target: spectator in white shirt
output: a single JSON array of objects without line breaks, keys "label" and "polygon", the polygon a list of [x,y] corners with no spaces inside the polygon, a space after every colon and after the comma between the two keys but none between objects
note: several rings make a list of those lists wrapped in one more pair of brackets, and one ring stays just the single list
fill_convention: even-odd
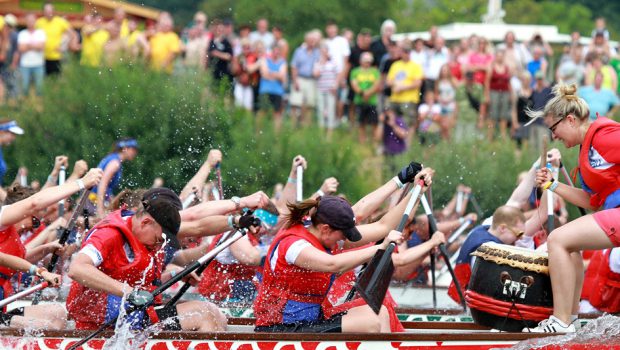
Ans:
[{"label": "spectator in white shirt", "polygon": [[42,91],[42,86],[45,69],[44,50],[46,38],[45,32],[39,29],[35,29],[36,18],[34,14],[28,14],[26,17],[26,29],[19,32],[18,39],[18,48],[20,55],[19,67],[22,78],[22,87],[24,96],[28,95],[31,83],[33,81],[37,95],[41,95]]},{"label": "spectator in white shirt", "polygon": [[251,32],[249,37],[251,42],[253,43],[257,41],[261,41],[268,52],[270,52],[273,47],[275,43],[275,39],[273,35],[269,30],[269,24],[266,18],[262,18],[257,21],[256,26],[256,31]]}]

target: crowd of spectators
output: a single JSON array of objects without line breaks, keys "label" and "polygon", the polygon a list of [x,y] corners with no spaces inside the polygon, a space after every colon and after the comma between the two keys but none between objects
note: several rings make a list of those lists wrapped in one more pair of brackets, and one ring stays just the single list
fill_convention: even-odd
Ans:
[{"label": "crowd of spectators", "polygon": [[324,30],[313,29],[306,32],[302,44],[291,49],[281,28],[270,24],[266,18],[257,19],[254,29],[249,25],[236,26],[231,20],[209,19],[204,12],[197,12],[192,21],[177,36],[171,15],[163,11],[155,25],[143,29],[119,7],[107,23],[99,14],[86,15],[79,34],[64,18],[54,15],[53,5],[46,3],[41,19],[32,14],[26,15],[26,28],[17,31],[15,17],[9,14],[4,17],[2,55],[2,93],[8,101],[20,95],[27,96],[32,85],[37,95],[42,93],[43,75],[59,74],[66,52],[79,52],[81,65],[98,67],[142,59],[152,68],[170,74],[211,74],[212,87],[228,91],[235,105],[260,116],[270,113],[278,130],[285,116],[303,127],[315,122],[329,135],[338,126],[355,129],[360,143],[371,143],[379,151],[387,155],[400,154],[414,141],[430,145],[454,140],[513,137],[518,144],[539,139],[548,130],[539,122],[527,126],[527,110],[541,108],[551,96],[551,85],[557,82],[575,83],[592,110],[592,119],[598,115],[613,115],[618,105],[620,58],[616,49],[610,43],[604,18],[597,18],[590,45],[581,45],[580,34],[575,32],[560,54],[539,34],[524,42],[518,42],[513,32],[507,32],[502,42],[492,43],[483,36],[473,35],[447,45],[436,26],[431,27],[426,38],[407,38],[395,42],[396,24],[393,20],[383,21],[375,38],[371,29],[363,28],[356,34],[332,21],[327,21]]}]

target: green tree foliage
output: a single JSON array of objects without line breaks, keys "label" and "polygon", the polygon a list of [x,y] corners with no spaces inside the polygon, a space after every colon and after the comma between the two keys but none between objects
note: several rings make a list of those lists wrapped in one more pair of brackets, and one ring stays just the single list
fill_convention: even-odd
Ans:
[{"label": "green tree foliage", "polygon": [[479,22],[482,16],[486,11],[487,0],[466,0],[456,1],[446,0],[422,1],[396,0],[392,6],[394,10],[393,15],[398,27],[398,32],[424,31],[433,25],[442,25],[454,22]]},{"label": "green tree foliage", "polygon": [[392,13],[392,1],[384,2],[368,0],[343,0],[339,1],[317,0],[309,2],[305,0],[291,0],[287,1],[271,0],[256,1],[252,0],[209,0],[202,3],[201,8],[211,17],[231,17],[239,24],[247,23],[253,25],[257,19],[264,17],[269,19],[270,23],[282,27],[292,44],[296,45],[302,41],[304,32],[314,28],[324,29],[327,20],[333,19],[343,27],[348,27],[357,32],[364,27],[370,28],[378,35],[379,27],[383,20],[390,17]]},{"label": "green tree foliage", "polygon": [[505,22],[509,23],[528,24],[537,24],[554,25],[558,26],[559,31],[563,33],[570,33],[574,31],[578,31],[584,34],[589,34],[593,27],[593,15],[591,11],[583,5],[558,1],[553,1],[516,0],[505,2],[504,8],[506,12]]},{"label": "green tree foliage", "polygon": [[139,1],[130,1],[143,5],[149,6],[166,11],[170,12],[173,16],[175,20],[175,26],[178,28],[182,28],[188,24],[192,19],[195,12],[196,12],[201,1],[199,0],[141,0]]}]

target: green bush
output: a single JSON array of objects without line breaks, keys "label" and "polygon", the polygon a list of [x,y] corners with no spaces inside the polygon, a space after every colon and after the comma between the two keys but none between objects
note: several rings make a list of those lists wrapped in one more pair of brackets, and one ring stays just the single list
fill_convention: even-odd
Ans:
[{"label": "green bush", "polygon": [[[520,171],[527,170],[537,155],[536,151],[524,149],[520,158],[515,155],[515,145],[511,142],[472,142],[440,144],[432,148],[415,146],[407,154],[394,158],[392,168],[368,146],[360,146],[350,130],[337,130],[330,142],[317,127],[299,128],[286,123],[277,135],[270,123],[265,123],[262,132],[255,132],[253,116],[229,106],[222,97],[206,93],[207,78],[189,73],[171,76],[152,72],[139,65],[100,69],[91,69],[68,64],[60,78],[46,81],[43,109],[36,109],[26,102],[18,111],[5,111],[16,118],[26,131],[26,135],[17,138],[16,144],[5,149],[10,169],[6,180],[14,175],[19,165],[30,168],[30,178],[45,179],[51,167],[54,155],[66,154],[74,161],[82,157],[93,167],[107,153],[115,140],[123,136],[136,137],[141,145],[139,157],[126,165],[122,185],[132,187],[149,187],[156,176],[164,178],[166,185],[179,191],[205,160],[210,148],[220,148],[224,154],[222,172],[226,195],[247,194],[262,189],[270,192],[276,182],[285,182],[294,156],[300,153],[306,157],[309,167],[304,175],[304,194],[309,195],[318,189],[325,177],[334,176],[339,179],[341,191],[354,202],[394,175],[396,170],[411,160],[417,160],[436,169],[433,190],[435,203],[446,204],[459,182],[471,186],[487,216],[506,200],[515,186],[516,176]],[[576,160],[576,150],[567,153],[562,145],[566,167],[571,170]]]},{"label": "green bush", "polygon": [[378,184],[379,168],[374,177],[358,170],[367,150],[359,148],[352,140],[337,137],[334,142],[324,142],[318,129],[295,130],[293,126],[285,126],[280,134],[274,134],[271,124],[266,123],[264,132],[255,134],[253,117],[244,112],[228,107],[221,96],[211,95],[204,90],[208,83],[205,74],[198,76],[189,73],[172,76],[152,72],[141,66],[120,66],[112,68],[93,69],[67,64],[60,78],[47,80],[42,111],[24,105],[15,117],[26,131],[26,135],[18,138],[15,145],[7,148],[7,158],[12,168],[6,178],[12,176],[20,164],[30,168],[30,178],[45,179],[56,154],[67,154],[73,161],[82,157],[93,167],[109,151],[113,142],[121,136],[135,136],[142,147],[136,160],[127,164],[124,171],[123,185],[131,187],[150,186],[155,177],[162,176],[167,186],[180,190],[206,158],[209,148],[219,148],[224,152],[222,170],[226,194],[245,194],[261,189],[269,189],[277,182],[285,182],[293,156],[303,154],[310,163],[304,181],[307,196],[318,189],[324,177],[335,176],[341,181],[343,190],[354,198],[358,198]]}]

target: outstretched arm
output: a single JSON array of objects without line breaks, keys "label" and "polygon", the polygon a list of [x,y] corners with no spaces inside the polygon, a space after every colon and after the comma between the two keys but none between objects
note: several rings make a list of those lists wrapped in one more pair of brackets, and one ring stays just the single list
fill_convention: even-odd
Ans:
[{"label": "outstretched arm", "polygon": [[4,206],[0,218],[0,226],[7,226],[15,224],[23,219],[34,215],[39,211],[46,208],[62,199],[72,195],[80,190],[82,185],[86,188],[90,188],[96,185],[102,179],[102,173],[101,169],[93,168],[84,177],[76,181],[66,182],[62,185],[45,189],[27,198],[10,205]]},{"label": "outstretched arm", "polygon": [[184,187],[180,194],[179,198],[183,201],[190,195],[194,188],[199,192],[197,193],[202,193],[203,188],[206,181],[212,169],[216,167],[217,164],[221,162],[222,158],[222,152],[216,149],[209,150],[209,153],[207,159],[203,164],[198,171],[192,178]]}]

